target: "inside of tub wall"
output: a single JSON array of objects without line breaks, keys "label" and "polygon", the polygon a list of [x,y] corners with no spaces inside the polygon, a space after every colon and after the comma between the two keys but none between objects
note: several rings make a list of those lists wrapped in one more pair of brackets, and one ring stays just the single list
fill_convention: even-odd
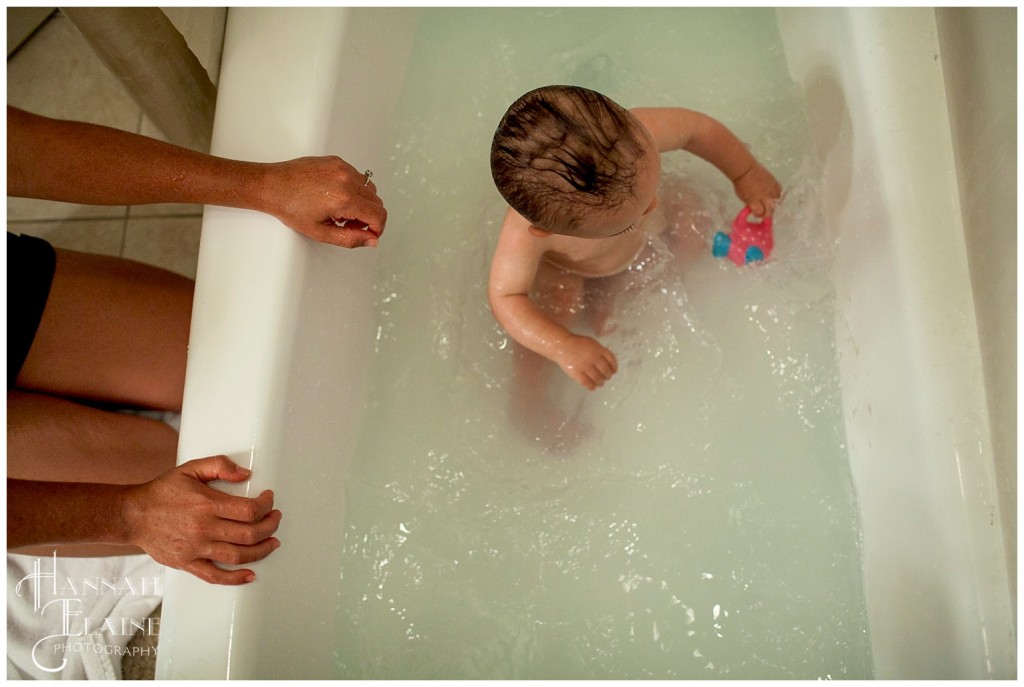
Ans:
[{"label": "inside of tub wall", "polygon": [[991,427],[996,479],[1013,606],[1016,618],[1017,535],[1016,472],[1016,150],[1017,92],[1006,84],[1016,84],[1016,7],[998,8],[937,8],[936,13],[940,50],[947,93],[964,226]]},{"label": "inside of tub wall", "polygon": [[778,15],[792,77],[805,92],[810,126],[822,165],[822,203],[828,231],[836,239],[837,335],[850,457],[863,517],[865,582],[876,677],[1015,677],[1015,361],[1015,310],[1014,151],[1015,94],[1004,93],[1007,81],[1014,83],[1015,11],[915,9],[780,10]]}]

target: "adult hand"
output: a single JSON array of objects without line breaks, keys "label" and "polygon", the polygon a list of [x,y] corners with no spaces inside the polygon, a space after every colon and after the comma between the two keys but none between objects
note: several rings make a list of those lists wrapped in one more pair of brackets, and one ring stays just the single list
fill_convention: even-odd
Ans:
[{"label": "adult hand", "polygon": [[307,157],[266,165],[262,185],[263,205],[262,210],[271,214],[296,231],[315,240],[345,247],[376,246],[385,226],[387,215],[374,183],[363,173],[337,156]]},{"label": "adult hand", "polygon": [[758,217],[771,217],[782,194],[782,187],[772,174],[758,162],[746,172],[734,181],[734,186],[737,196],[750,208],[752,213]]},{"label": "adult hand", "polygon": [[555,360],[564,372],[589,390],[594,390],[604,384],[617,370],[617,360],[611,351],[592,338],[573,334],[560,344]]},{"label": "adult hand", "polygon": [[384,229],[387,214],[372,182],[361,172],[336,156],[302,158],[278,163],[255,163],[216,157],[124,131],[81,122],[49,119],[8,106],[7,195],[98,205],[131,205],[157,203],[194,203],[256,210],[272,214],[294,230],[316,240],[348,247],[374,246]]},{"label": "adult hand", "polygon": [[220,480],[239,482],[248,479],[250,472],[221,455],[189,461],[149,482],[131,487],[125,496],[123,510],[129,543],[140,547],[159,563],[188,572],[207,582],[228,585],[238,585],[253,581],[255,574],[249,569],[225,570],[214,564],[239,565],[263,559],[279,547],[280,542],[271,536],[278,528],[282,512],[273,509],[273,493],[268,490],[253,498],[232,496],[207,486],[209,482]]}]

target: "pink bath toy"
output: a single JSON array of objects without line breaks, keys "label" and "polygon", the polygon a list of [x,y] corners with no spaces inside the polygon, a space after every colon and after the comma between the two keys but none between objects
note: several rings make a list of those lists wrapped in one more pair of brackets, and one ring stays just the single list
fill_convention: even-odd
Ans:
[{"label": "pink bath toy", "polygon": [[772,220],[768,216],[757,222],[752,222],[748,219],[751,209],[745,206],[733,221],[731,234],[717,232],[713,241],[713,255],[720,258],[727,257],[738,266],[765,260],[770,256],[773,247]]}]

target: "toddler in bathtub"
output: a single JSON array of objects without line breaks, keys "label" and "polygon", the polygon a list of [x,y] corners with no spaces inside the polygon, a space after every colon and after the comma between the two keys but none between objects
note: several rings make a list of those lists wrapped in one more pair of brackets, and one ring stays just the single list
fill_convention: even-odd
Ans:
[{"label": "toddler in bathtub", "polygon": [[[638,108],[627,110],[600,93],[574,86],[549,86],[530,91],[510,106],[499,124],[491,147],[491,172],[499,192],[509,204],[492,263],[488,287],[489,302],[496,319],[520,345],[558,364],[566,374],[592,391],[610,378],[617,368],[615,355],[593,338],[572,333],[562,322],[582,305],[588,280],[611,276],[626,270],[637,258],[652,232],[665,230],[665,220],[655,221],[661,172],[660,153],[672,150],[686,150],[712,163],[732,181],[737,195],[757,217],[772,215],[782,187],[725,126],[704,114],[680,108]],[[531,292],[539,294],[539,303],[530,299]]]},{"label": "toddler in bathtub", "polygon": [[[491,172],[497,188],[508,204],[489,275],[488,296],[493,314],[509,335],[527,350],[554,362],[568,375],[591,391],[603,385],[617,370],[616,356],[596,339],[570,331],[566,325],[586,300],[589,282],[624,272],[639,256],[651,234],[666,230],[666,220],[656,212],[661,171],[660,153],[684,149],[710,162],[733,181],[735,192],[756,216],[771,216],[782,186],[724,125],[704,114],[681,108],[639,108],[627,110],[598,92],[575,86],[549,86],[530,91],[512,104],[500,121],[491,145]],[[520,383],[537,390],[539,366],[535,355],[530,365],[516,364]],[[602,334],[607,308],[588,302],[592,330]],[[531,362],[530,354],[517,349],[518,362]]]}]

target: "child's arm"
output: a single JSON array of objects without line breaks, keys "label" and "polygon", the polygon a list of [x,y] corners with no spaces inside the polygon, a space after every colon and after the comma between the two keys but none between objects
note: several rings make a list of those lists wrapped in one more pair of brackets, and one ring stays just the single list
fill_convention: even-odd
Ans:
[{"label": "child's arm", "polygon": [[618,369],[614,354],[592,338],[575,334],[546,315],[529,297],[544,250],[542,241],[529,234],[529,223],[511,208],[506,215],[492,264],[488,287],[488,298],[494,316],[510,336],[526,348],[558,364],[565,373],[590,390],[600,387]]},{"label": "child's arm", "polygon": [[636,108],[631,111],[649,131],[660,151],[685,150],[698,156],[714,165],[732,181],[737,195],[757,216],[771,216],[781,193],[781,187],[777,180],[755,159],[746,146],[726,127],[716,120],[704,114],[682,108]]}]

